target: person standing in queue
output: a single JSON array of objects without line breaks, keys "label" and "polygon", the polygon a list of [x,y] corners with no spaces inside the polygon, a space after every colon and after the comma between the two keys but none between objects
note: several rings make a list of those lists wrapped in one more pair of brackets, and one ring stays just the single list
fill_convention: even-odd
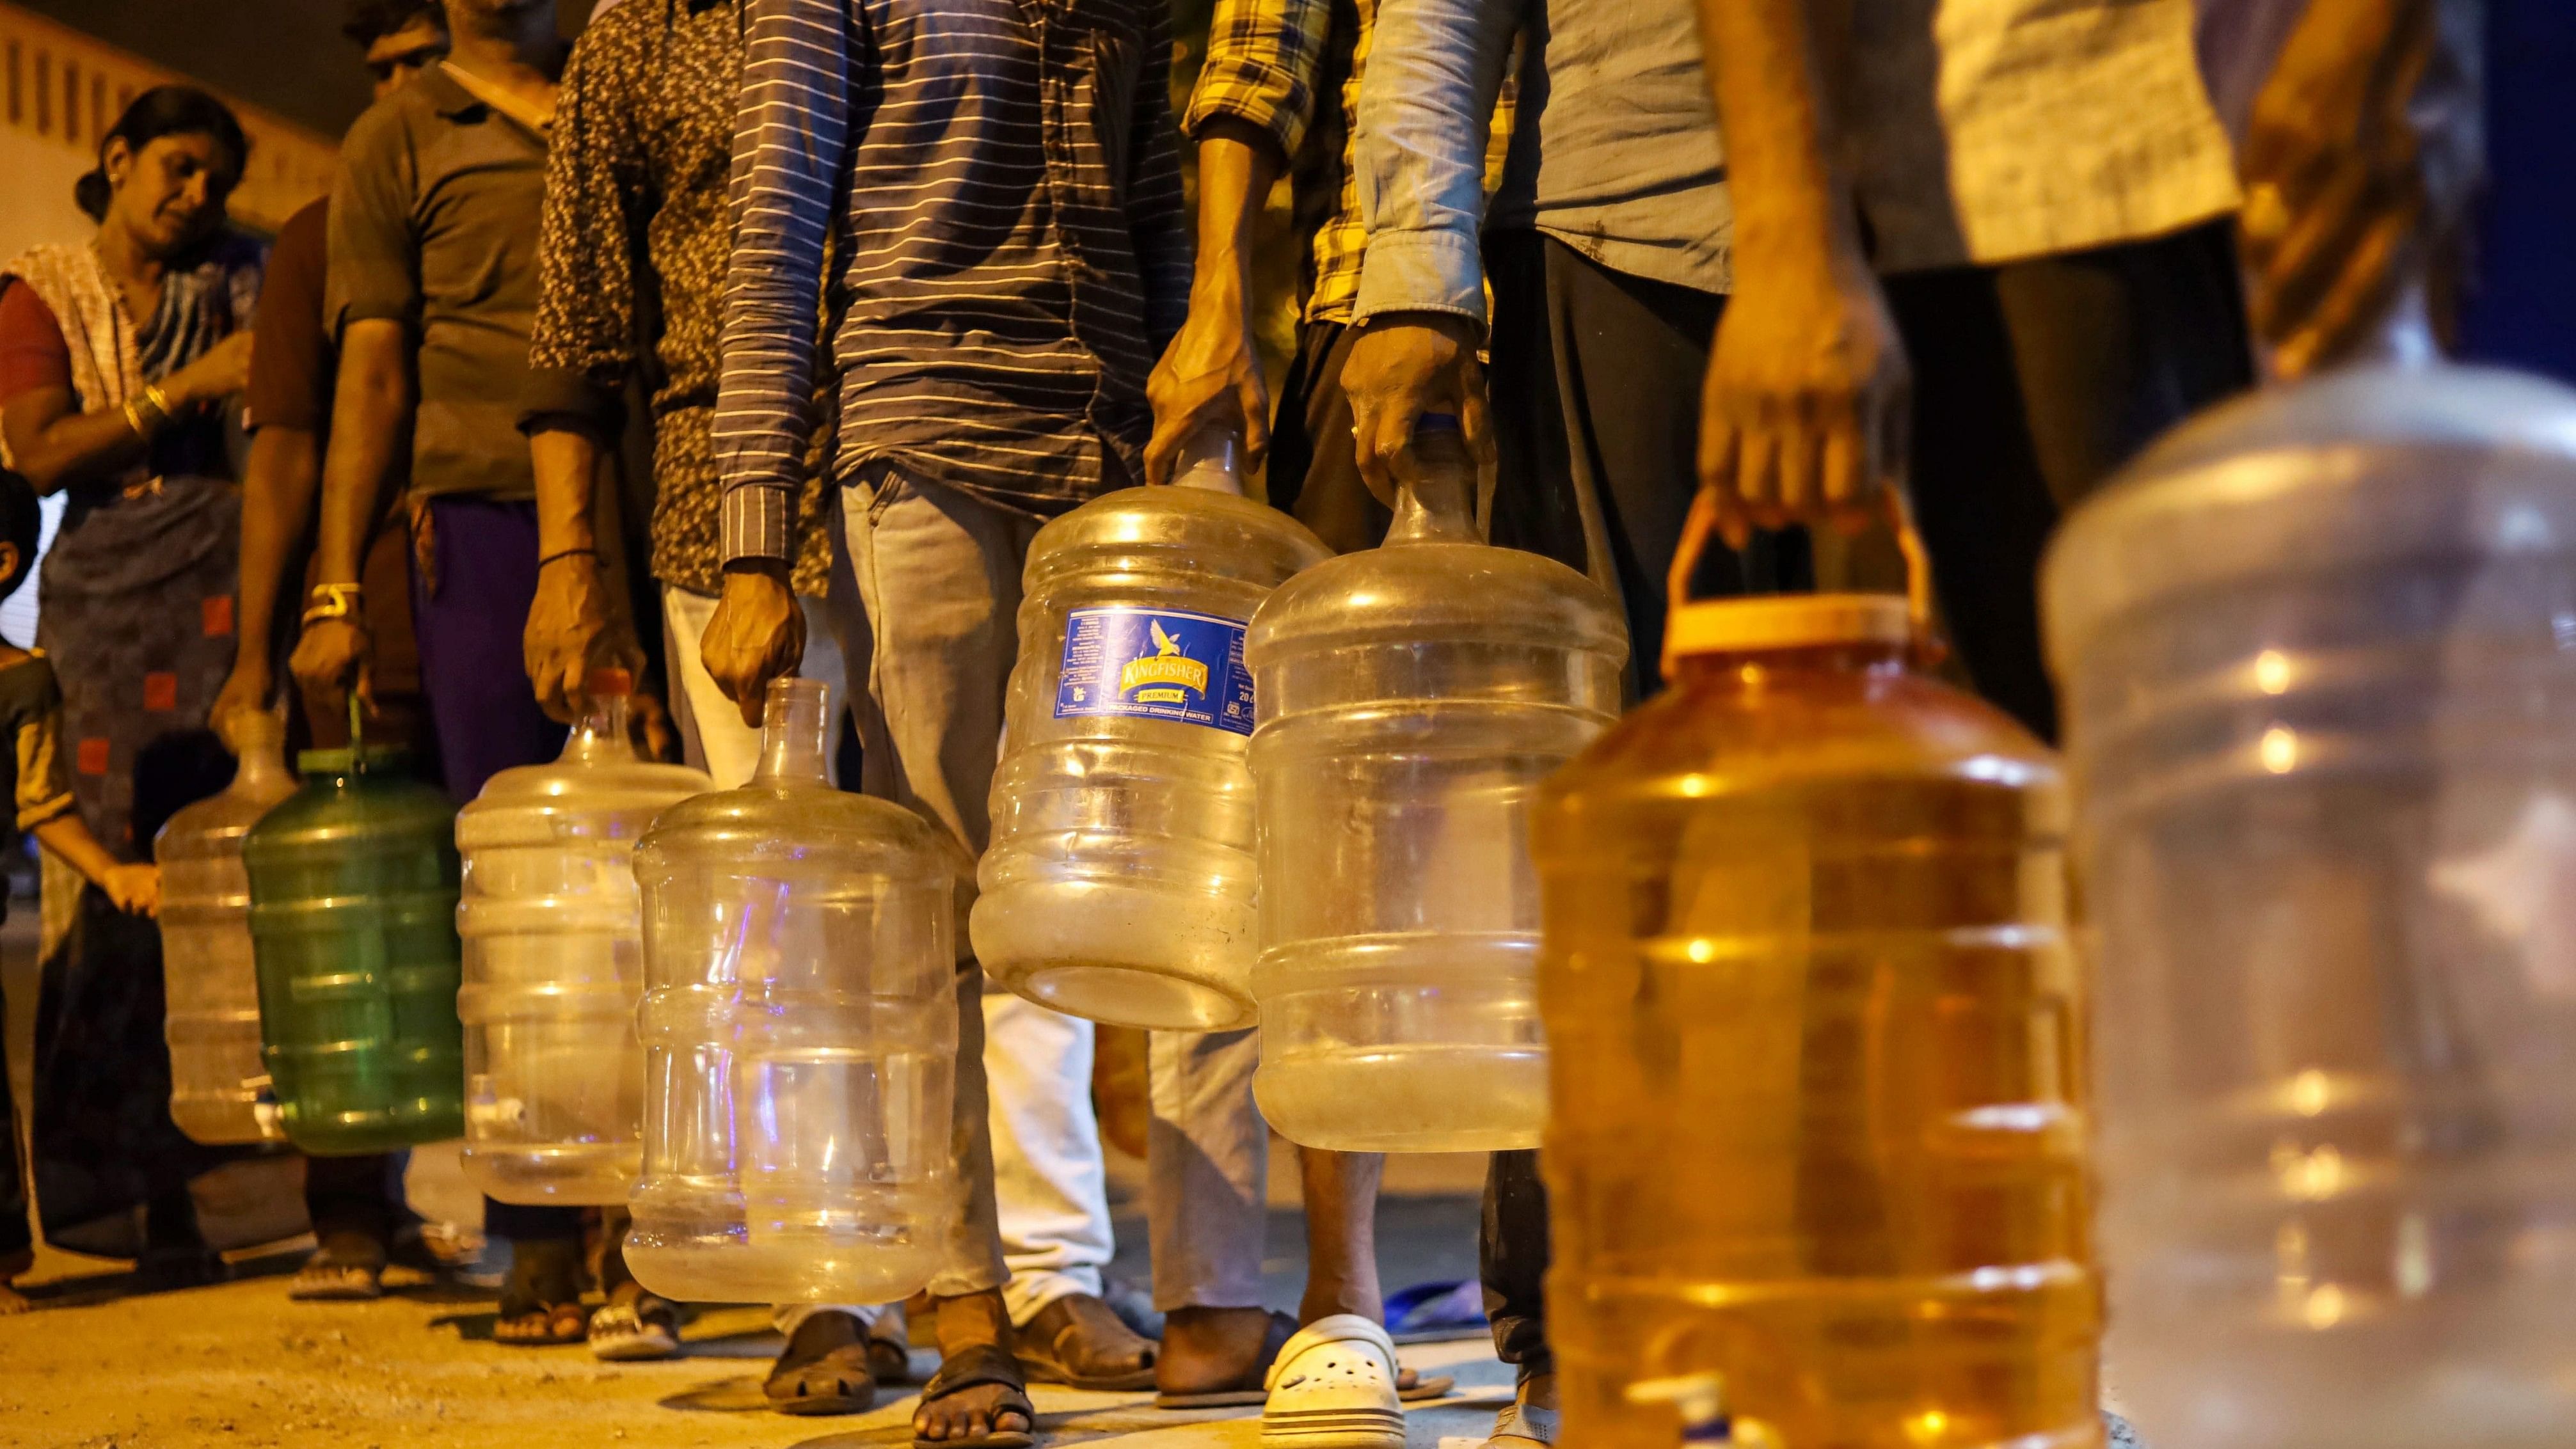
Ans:
[{"label": "person standing in queue", "polygon": [[[308,204],[287,221],[271,251],[245,401],[251,444],[243,475],[241,555],[234,663],[213,707],[214,726],[232,744],[231,722],[239,713],[271,709],[278,662],[293,642],[293,619],[280,617],[277,605],[290,575],[310,572],[312,533],[337,360],[323,326],[328,198]],[[405,1153],[307,1158],[304,1197],[318,1247],[289,1283],[288,1296],[301,1302],[378,1298],[389,1246],[403,1212],[397,1192]],[[406,534],[391,524],[378,532],[365,557],[364,580],[380,602],[373,616],[378,740],[411,744],[423,727],[417,665],[406,604]],[[342,30],[363,51],[379,101],[441,59],[448,49],[445,16],[436,0],[357,0]],[[308,704],[300,713],[311,748],[346,747],[346,714]]]},{"label": "person standing in queue", "polygon": [[[123,863],[149,862],[153,835],[170,814],[227,783],[231,759],[205,726],[231,655],[239,514],[224,413],[245,385],[264,249],[228,226],[227,202],[250,156],[238,119],[216,97],[187,86],[159,86],[136,97],[101,139],[97,166],[78,180],[74,198],[98,229],[85,245],[38,245],[0,268],[0,463],[68,501],[40,574],[39,651],[53,662],[74,797],[91,836]],[[200,1231],[189,1181],[241,1152],[193,1143],[170,1118],[160,936],[100,889],[56,873],[49,897],[29,1143],[46,1240],[69,1249],[137,1260],[140,1271],[166,1281],[202,1281],[223,1271]]]},{"label": "person standing in queue", "polygon": [[2252,358],[2233,244],[2237,192],[2231,149],[2198,70],[2191,0],[2020,0],[1977,7],[1937,31],[1922,7],[1857,0],[1840,11],[1799,0],[1700,0],[1736,210],[1736,298],[1719,324],[1706,378],[1701,468],[1730,538],[1760,527],[1859,522],[1882,515],[1881,489],[1904,481],[1953,643],[1976,689],[2045,740],[2056,738],[2056,701],[2041,658],[2036,598],[2038,560],[2059,516],[2168,425],[2252,383]]},{"label": "person standing in queue", "polygon": [[[516,426],[528,382],[546,146],[563,48],[546,0],[445,0],[450,56],[371,108],[348,133],[330,203],[326,331],[340,353],[321,492],[316,574],[290,667],[305,692],[328,709],[354,692],[374,709],[375,641],[363,566],[369,547],[403,483],[413,558],[408,595],[424,690],[447,789],[459,803],[472,800],[494,772],[554,758],[567,732],[537,705],[522,670],[521,635],[541,567],[534,492],[527,445]],[[520,1347],[578,1342],[585,1338],[581,1210],[485,1202],[485,1229],[513,1249],[494,1338]]]},{"label": "person standing in queue", "polygon": [[[753,0],[736,156],[739,227],[729,275],[717,420],[725,589],[701,646],[707,670],[752,722],[769,680],[796,666],[805,622],[790,583],[793,508],[806,476],[817,329],[830,238],[841,422],[832,470],[873,645],[869,679],[885,742],[866,757],[869,790],[914,807],[973,857],[983,848],[1026,549],[1041,521],[1143,476],[1147,372],[1181,320],[1189,284],[1188,236],[1168,95],[1169,40],[1162,6],[1121,0],[1040,13],[1007,0]],[[933,1293],[943,1365],[913,1417],[923,1444],[1023,1446],[1035,1435],[1004,1286],[986,1087],[982,969],[966,951],[961,912],[955,1153],[968,1200]],[[1068,1083],[1087,1077],[1088,1032],[1062,1058]],[[1087,1089],[1073,1084],[1064,1099],[1088,1128]],[[1096,1298],[1066,1297],[1067,1315],[1107,1312]],[[1036,1065],[996,1050],[1002,1068]]]}]

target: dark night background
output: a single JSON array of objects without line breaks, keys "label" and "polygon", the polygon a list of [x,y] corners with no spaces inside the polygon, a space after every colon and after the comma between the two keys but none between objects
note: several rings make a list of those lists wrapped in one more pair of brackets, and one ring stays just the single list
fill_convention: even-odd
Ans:
[{"label": "dark night background", "polygon": [[[344,11],[342,0],[12,0],[20,5],[277,113],[335,140],[368,104],[368,80],[353,49],[338,31]],[[589,13],[591,0],[557,0],[569,35]]]}]

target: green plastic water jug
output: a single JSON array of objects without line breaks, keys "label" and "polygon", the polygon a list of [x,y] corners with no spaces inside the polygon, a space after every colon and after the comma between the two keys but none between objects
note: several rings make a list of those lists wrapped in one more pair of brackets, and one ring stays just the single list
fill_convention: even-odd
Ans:
[{"label": "green plastic water jug", "polygon": [[298,756],[303,788],[264,817],[246,839],[264,1052],[287,1138],[303,1151],[324,1155],[373,1152],[458,1137],[463,1131],[462,1033],[457,1010],[461,953],[455,924],[460,872],[453,836],[454,808],[444,794],[408,776],[397,750],[309,750]]}]

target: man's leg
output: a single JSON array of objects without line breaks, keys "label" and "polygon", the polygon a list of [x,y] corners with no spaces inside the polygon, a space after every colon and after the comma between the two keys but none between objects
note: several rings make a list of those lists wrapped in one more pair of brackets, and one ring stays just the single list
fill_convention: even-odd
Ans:
[{"label": "man's leg", "polygon": [[1253,1097],[1253,1077],[1259,1061],[1259,1033],[1249,1030],[1215,1033],[1154,1032],[1150,1037],[1147,1209],[1155,1307],[1168,1315],[1156,1385],[1164,1394],[1187,1395],[1258,1386],[1269,1320],[1261,1289],[1266,1230],[1268,1131]]},{"label": "man's leg", "polygon": [[[7,1137],[5,1148],[0,1148],[0,1317],[25,1311],[30,1305],[10,1284],[33,1265],[32,1203],[27,1188],[28,1176],[5,1050],[0,1050],[0,1129]],[[0,1022],[6,1019],[5,1000],[0,1000]]]},{"label": "man's leg", "polygon": [[[988,983],[981,1002],[986,1031],[985,1053],[1000,1230],[1012,1279],[1004,1290],[1014,1325],[1027,1330],[1052,1307],[1069,1297],[1102,1297],[1102,1272],[1114,1253],[1099,1127],[1089,1093],[1095,1041],[1093,1023],[1046,1008]],[[1067,1308],[1049,1316],[1051,1326],[1073,1311]]]},{"label": "man's leg", "polygon": [[[1035,524],[879,466],[842,494],[846,534],[872,639],[869,680],[887,746],[866,753],[868,792],[907,805],[949,833],[972,860],[988,839],[987,796],[998,747],[1008,675],[1015,656],[1021,569]],[[991,1351],[1010,1354],[1014,1334],[1000,1290],[1008,1278],[997,1217],[983,1048],[982,971],[970,953],[964,922],[972,878],[961,882],[957,918],[959,1042],[951,1149],[964,1201],[930,1292],[937,1303],[937,1334],[944,1361],[997,1369]],[[915,1415],[915,1431],[947,1438],[977,1437],[997,1425],[1030,1430],[1018,1392],[1002,1384],[983,1383],[922,1402]]]},{"label": "man's leg", "polygon": [[[538,552],[534,505],[472,498],[438,498],[427,506],[429,570],[412,578],[413,619],[421,670],[449,793],[460,804],[472,801],[492,775],[504,769],[551,760],[559,754],[567,731],[539,708],[524,671],[523,631],[535,595]],[[494,1336],[505,1343],[569,1342],[581,1336],[581,1214],[579,1209],[505,1204],[485,1199],[486,1234],[512,1243],[512,1263]]]},{"label": "man's leg", "polygon": [[399,1172],[393,1157],[384,1153],[344,1157],[306,1158],[304,1199],[318,1249],[299,1270],[289,1289],[290,1298],[302,1300],[365,1300],[380,1297],[380,1281],[396,1216],[390,1190]]},{"label": "man's leg", "polygon": [[2041,655],[2035,584],[2039,559],[2058,518],[2163,429],[2251,383],[2251,360],[2228,227],[2223,222],[2152,240],[1984,270],[1959,269],[1890,278],[1887,292],[1914,367],[1915,395],[1911,489],[1918,528],[1931,555],[1944,611],[1963,664],[1980,693],[2047,740],[2056,737],[2055,699]]}]

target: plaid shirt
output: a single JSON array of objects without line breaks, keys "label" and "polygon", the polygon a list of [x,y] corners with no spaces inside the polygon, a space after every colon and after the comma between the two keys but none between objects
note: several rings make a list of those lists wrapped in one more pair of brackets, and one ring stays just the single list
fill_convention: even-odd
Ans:
[{"label": "plaid shirt", "polygon": [[[1335,209],[1315,227],[1304,315],[1309,322],[1349,322],[1357,294],[1367,239],[1352,160],[1358,97],[1380,0],[1355,0],[1356,24],[1335,25],[1335,0],[1217,0],[1206,55],[1184,119],[1184,129],[1195,142],[1207,122],[1223,115],[1269,132],[1292,163],[1293,191],[1302,200],[1331,194]],[[1485,170],[1488,195],[1499,189],[1514,117],[1517,63],[1510,68],[1493,120]],[[1317,94],[1338,82],[1339,108],[1319,115]]]}]

